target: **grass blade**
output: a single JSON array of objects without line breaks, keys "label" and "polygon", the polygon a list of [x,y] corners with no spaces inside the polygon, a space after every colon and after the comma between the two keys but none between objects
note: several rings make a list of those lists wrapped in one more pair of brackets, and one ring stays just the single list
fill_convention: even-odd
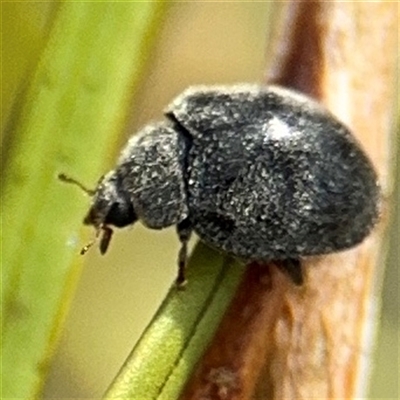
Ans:
[{"label": "grass blade", "polygon": [[164,6],[162,2],[76,2],[63,4],[58,11],[49,40],[27,91],[24,105],[7,151],[7,159],[3,159],[1,204],[2,222],[2,363],[3,369],[2,394],[4,398],[33,398],[42,384],[45,368],[72,286],[73,265],[76,261],[79,225],[86,206],[81,194],[56,182],[58,172],[67,172],[89,182],[94,182],[102,171],[109,157],[113,155],[117,136],[124,122],[131,98],[150,49],[152,34],[157,26]]}]

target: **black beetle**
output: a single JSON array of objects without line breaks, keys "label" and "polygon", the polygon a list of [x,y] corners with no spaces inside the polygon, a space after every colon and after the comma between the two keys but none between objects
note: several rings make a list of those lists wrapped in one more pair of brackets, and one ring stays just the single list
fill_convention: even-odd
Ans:
[{"label": "black beetle", "polygon": [[[233,86],[197,87],[189,88],[174,100],[166,110],[166,121],[147,126],[137,135],[132,137],[122,152],[115,168],[100,180],[95,190],[90,192],[93,196],[92,205],[83,223],[95,226],[98,235],[103,232],[99,247],[102,253],[106,252],[112,233],[110,226],[123,227],[140,220],[147,227],[158,230],[175,224],[182,245],[179,255],[179,271],[178,282],[183,283],[188,240],[192,231],[196,232],[200,239],[214,247],[245,261],[275,261],[290,274],[295,283],[301,284],[303,279],[299,257],[325,254],[349,248],[361,242],[370,231],[378,218],[379,188],[376,175],[370,162],[349,130],[321,105],[306,96],[280,87],[243,84]],[[64,180],[74,181],[64,176]]]}]

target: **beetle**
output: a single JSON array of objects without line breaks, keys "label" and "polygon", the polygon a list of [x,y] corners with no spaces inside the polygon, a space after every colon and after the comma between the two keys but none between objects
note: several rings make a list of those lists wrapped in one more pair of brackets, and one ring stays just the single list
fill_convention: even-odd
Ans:
[{"label": "beetle", "polygon": [[[112,227],[121,228],[140,221],[150,229],[159,229],[176,225],[180,242],[178,283],[183,283],[188,241],[193,231],[205,242],[213,247],[244,261],[274,261],[289,274],[296,285],[304,282],[300,259],[306,256],[327,254],[354,247],[366,237],[378,219],[380,191],[373,166],[348,128],[321,105],[307,96],[282,87],[244,84],[230,86],[198,86],[187,89],[168,106],[165,112],[166,120],[145,126],[139,134],[132,137],[122,151],[114,169],[101,178],[95,190],[89,192],[92,196],[92,204],[84,220],[84,224],[94,226],[97,236],[101,235],[100,250],[103,255],[107,250],[112,234]],[[62,180],[77,182],[63,175]]]}]

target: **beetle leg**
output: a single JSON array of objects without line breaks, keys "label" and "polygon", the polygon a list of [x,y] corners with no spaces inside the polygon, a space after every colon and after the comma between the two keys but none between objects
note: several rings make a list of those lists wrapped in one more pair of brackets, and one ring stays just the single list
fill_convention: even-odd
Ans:
[{"label": "beetle leg", "polygon": [[275,261],[275,263],[281,271],[282,271],[288,275],[291,279],[297,286],[301,286],[302,285],[304,281],[302,264],[300,259],[292,258],[288,258],[290,259],[279,260]]},{"label": "beetle leg", "polygon": [[186,283],[186,278],[185,274],[187,261],[187,245],[192,233],[193,229],[190,222],[188,218],[177,224],[177,231],[179,239],[181,243],[181,247],[178,256],[178,273],[176,281],[178,287],[183,287]]}]

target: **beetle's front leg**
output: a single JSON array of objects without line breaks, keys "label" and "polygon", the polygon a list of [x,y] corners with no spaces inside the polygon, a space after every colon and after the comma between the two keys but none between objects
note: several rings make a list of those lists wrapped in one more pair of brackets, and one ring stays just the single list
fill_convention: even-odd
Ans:
[{"label": "beetle's front leg", "polygon": [[181,288],[185,286],[186,282],[186,276],[185,276],[187,260],[187,245],[190,239],[193,229],[189,218],[184,219],[184,220],[177,224],[177,231],[179,239],[181,243],[181,247],[178,256],[178,273],[176,281],[177,286]]}]

